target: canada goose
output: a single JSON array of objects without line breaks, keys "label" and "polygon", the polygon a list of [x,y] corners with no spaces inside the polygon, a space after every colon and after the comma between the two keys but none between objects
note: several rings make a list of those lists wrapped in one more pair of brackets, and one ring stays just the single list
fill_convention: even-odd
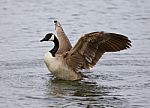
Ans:
[{"label": "canada goose", "polygon": [[47,66],[49,70],[56,78],[64,80],[81,80],[83,77],[81,73],[80,74],[80,70],[84,69],[88,69],[93,67],[94,66],[95,66],[98,61],[102,56],[105,52],[114,52],[130,48],[131,44],[131,42],[127,37],[120,34],[113,33],[97,32],[91,32],[93,33],[88,33],[83,35],[78,41],[73,48],[69,51],[65,52],[61,54],[56,54],[56,53],[60,46],[57,37],[52,33],[47,34],[41,41],[41,42],[46,41],[53,41],[54,43],[54,48],[45,54],[44,61]]},{"label": "canada goose", "polygon": [[72,48],[71,44],[64,31],[62,27],[61,26],[60,22],[59,22],[55,20],[54,22],[55,24],[55,30],[57,34],[58,42],[59,40],[59,45],[60,45],[57,52],[55,53],[59,54],[57,53],[62,53],[68,51]]}]

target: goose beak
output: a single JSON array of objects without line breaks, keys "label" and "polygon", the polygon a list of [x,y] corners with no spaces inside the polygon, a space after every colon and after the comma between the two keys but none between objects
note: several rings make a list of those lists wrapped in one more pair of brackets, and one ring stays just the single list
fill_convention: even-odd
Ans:
[{"label": "goose beak", "polygon": [[43,42],[43,40],[40,40],[40,42]]},{"label": "goose beak", "polygon": [[44,37],[41,41],[40,39],[40,42],[46,41]]}]

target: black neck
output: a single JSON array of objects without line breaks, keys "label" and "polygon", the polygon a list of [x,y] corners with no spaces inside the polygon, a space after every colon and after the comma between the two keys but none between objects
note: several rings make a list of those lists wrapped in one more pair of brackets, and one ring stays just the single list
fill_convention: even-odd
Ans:
[{"label": "black neck", "polygon": [[55,55],[59,47],[59,43],[58,39],[54,36],[54,40],[53,43],[54,41],[54,46],[52,50],[48,51],[53,55],[51,56],[55,57]]}]

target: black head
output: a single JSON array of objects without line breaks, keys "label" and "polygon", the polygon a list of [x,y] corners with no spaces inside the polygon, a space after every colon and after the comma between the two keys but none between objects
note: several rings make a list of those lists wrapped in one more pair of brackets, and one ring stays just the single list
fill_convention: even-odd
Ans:
[{"label": "black head", "polygon": [[51,56],[55,57],[55,53],[56,53],[59,47],[59,42],[56,36],[52,33],[48,33],[41,41],[40,39],[40,42],[47,41],[53,41],[54,43],[54,45],[53,50],[52,48],[49,52],[53,55]]},{"label": "black head", "polygon": [[47,41],[54,41],[54,34],[52,33],[49,33],[47,34],[46,35],[41,41],[40,39],[40,42]]}]

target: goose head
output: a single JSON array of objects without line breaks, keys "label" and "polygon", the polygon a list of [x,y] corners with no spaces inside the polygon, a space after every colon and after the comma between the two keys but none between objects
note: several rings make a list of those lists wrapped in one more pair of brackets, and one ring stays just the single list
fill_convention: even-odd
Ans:
[{"label": "goose head", "polygon": [[56,36],[52,33],[50,33],[46,34],[46,36],[41,40],[39,41],[41,42],[46,41],[50,41],[54,42],[54,45],[53,50],[52,48],[49,52],[53,55],[51,56],[55,57],[55,55],[59,47],[59,42]]},{"label": "goose head", "polygon": [[53,33],[50,33],[46,34],[46,36],[41,40],[40,41],[40,42],[47,41],[54,41],[54,39],[55,35]]}]

